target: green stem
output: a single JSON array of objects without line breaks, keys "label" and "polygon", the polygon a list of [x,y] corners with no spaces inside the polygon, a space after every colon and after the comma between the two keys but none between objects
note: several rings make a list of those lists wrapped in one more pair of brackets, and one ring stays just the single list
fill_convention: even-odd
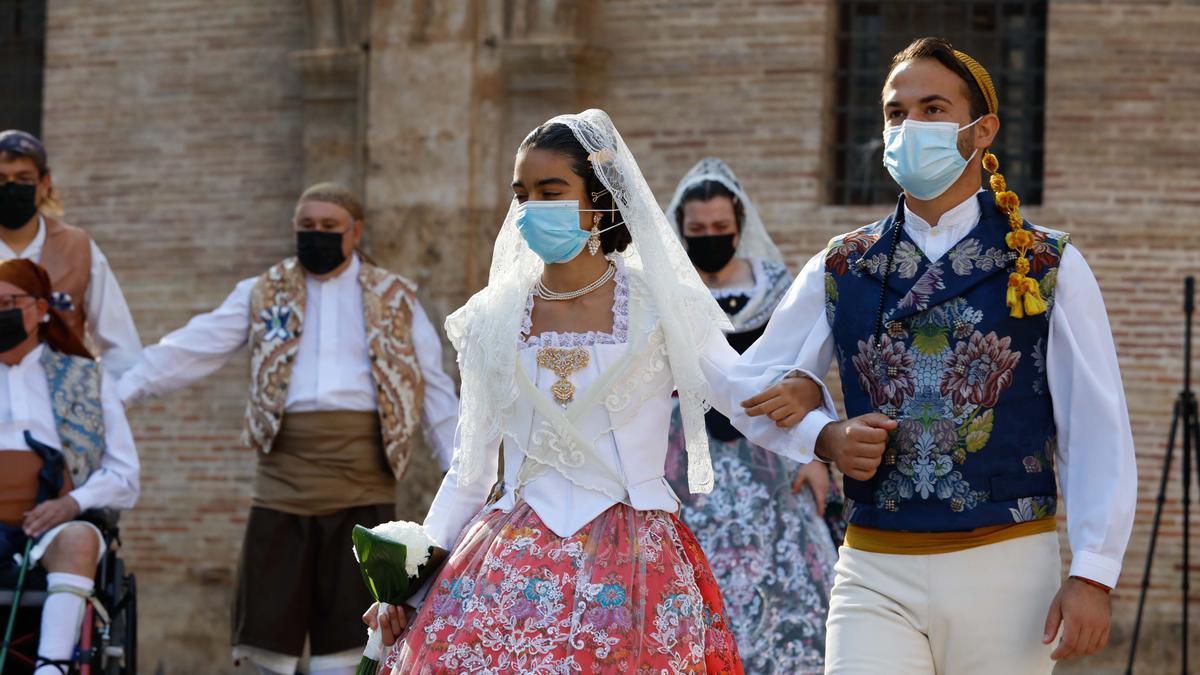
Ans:
[{"label": "green stem", "polygon": [[0,648],[0,673],[3,673],[19,608],[20,599],[26,575],[29,565],[29,557],[33,540],[27,537],[24,549],[22,561],[9,618],[3,640],[3,644]]}]

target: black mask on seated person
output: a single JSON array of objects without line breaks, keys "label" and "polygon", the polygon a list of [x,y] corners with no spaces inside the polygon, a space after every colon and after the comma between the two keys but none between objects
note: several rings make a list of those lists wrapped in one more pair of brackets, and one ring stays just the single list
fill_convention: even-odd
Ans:
[{"label": "black mask on seated person", "polygon": [[346,259],[343,249],[343,237],[344,233],[313,230],[302,230],[297,233],[297,253],[300,264],[309,272],[318,275],[323,275],[331,272],[343,263]]},{"label": "black mask on seated person", "polygon": [[19,345],[27,339],[28,334],[25,328],[23,310],[16,308],[0,311],[0,352],[6,352]]}]

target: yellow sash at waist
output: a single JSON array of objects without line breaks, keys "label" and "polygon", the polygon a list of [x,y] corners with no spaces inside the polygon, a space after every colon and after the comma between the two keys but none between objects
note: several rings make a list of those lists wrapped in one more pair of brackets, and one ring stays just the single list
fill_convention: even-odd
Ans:
[{"label": "yellow sash at waist", "polygon": [[1056,520],[1052,517],[1023,522],[985,527],[967,531],[933,532],[891,531],[853,525],[849,525],[845,537],[845,546],[866,552],[907,555],[927,555],[949,553],[1056,530]]}]

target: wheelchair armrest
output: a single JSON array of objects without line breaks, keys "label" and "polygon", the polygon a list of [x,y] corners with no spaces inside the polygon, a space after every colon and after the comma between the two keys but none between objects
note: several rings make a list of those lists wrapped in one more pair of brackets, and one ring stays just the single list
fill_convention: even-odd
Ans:
[{"label": "wheelchair armrest", "polygon": [[117,531],[121,511],[113,509],[90,509],[79,514],[76,519],[90,523],[99,528],[106,537]]}]

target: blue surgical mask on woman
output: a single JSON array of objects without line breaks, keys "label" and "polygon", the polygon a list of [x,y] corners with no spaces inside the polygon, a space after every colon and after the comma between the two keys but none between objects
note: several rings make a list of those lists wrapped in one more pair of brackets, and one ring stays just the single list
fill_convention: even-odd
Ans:
[{"label": "blue surgical mask on woman", "polygon": [[[516,226],[530,248],[547,264],[565,263],[575,258],[583,249],[592,233],[588,230],[581,229],[579,219],[580,208],[578,200],[555,200],[551,201],[527,201],[516,206]],[[599,231],[603,232],[621,225],[619,223]]]},{"label": "blue surgical mask on woman", "polygon": [[978,151],[973,152],[970,158],[964,159],[958,149],[958,134],[977,123],[980,118],[962,127],[952,122],[931,122],[906,119],[901,125],[887,128],[883,133],[885,146],[883,158],[883,164],[895,181],[912,197],[922,200],[934,199],[942,194],[961,176],[970,160],[974,158]]}]

